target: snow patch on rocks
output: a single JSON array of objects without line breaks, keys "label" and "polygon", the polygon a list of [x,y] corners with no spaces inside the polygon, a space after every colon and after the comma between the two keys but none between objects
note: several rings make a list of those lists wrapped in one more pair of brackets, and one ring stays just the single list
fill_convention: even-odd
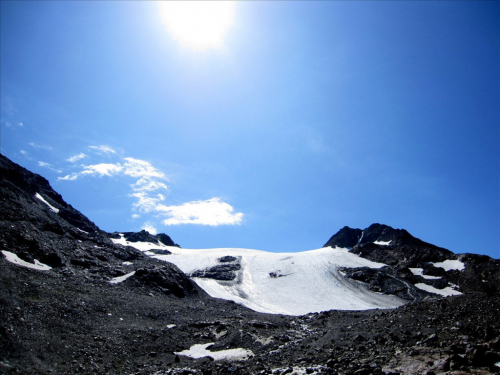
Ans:
[{"label": "snow patch on rocks", "polygon": [[185,350],[181,352],[175,352],[175,354],[187,356],[194,359],[210,356],[216,361],[220,360],[237,361],[246,360],[249,358],[254,356],[254,353],[250,350],[240,348],[234,349],[230,349],[213,352],[206,349],[215,343],[209,343],[207,344],[197,344],[193,345],[190,349]]},{"label": "snow patch on rocks", "polygon": [[434,266],[438,268],[442,268],[446,271],[454,270],[458,270],[460,271],[465,269],[465,264],[462,262],[458,260],[444,260],[446,261],[433,263]]},{"label": "snow patch on rocks", "polygon": [[59,209],[53,206],[49,203],[38,193],[36,193],[35,196],[38,199],[48,206],[52,212],[59,213]]},{"label": "snow patch on rocks", "polygon": [[111,284],[115,284],[120,283],[124,281],[135,274],[135,271],[134,271],[127,274],[117,277],[114,278],[109,281]]},{"label": "snow patch on rocks", "polygon": [[433,288],[435,287],[422,283],[418,283],[414,285],[416,287],[431,293],[438,294],[446,297],[454,295],[461,295],[462,293],[456,290],[451,287],[447,287],[442,289]]},{"label": "snow patch on rocks", "polygon": [[6,260],[14,264],[28,268],[32,269],[46,271],[46,270],[50,270],[53,268],[34,259],[34,264],[32,263],[27,262],[21,259],[15,254],[11,252],[3,250],[2,249],[2,254],[5,256]]},{"label": "snow patch on rocks", "polygon": [[414,275],[424,277],[422,278],[432,280],[441,279],[441,277],[439,276],[424,275],[423,272],[423,268],[409,268],[410,270]]}]

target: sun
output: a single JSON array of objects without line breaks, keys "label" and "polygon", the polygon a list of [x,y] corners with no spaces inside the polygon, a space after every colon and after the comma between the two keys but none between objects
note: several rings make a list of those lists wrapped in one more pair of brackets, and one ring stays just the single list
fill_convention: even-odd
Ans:
[{"label": "sun", "polygon": [[227,30],[233,21],[234,5],[234,1],[161,1],[159,4],[162,18],[168,28],[175,38],[194,49],[201,49],[216,48],[222,45],[224,36]]}]

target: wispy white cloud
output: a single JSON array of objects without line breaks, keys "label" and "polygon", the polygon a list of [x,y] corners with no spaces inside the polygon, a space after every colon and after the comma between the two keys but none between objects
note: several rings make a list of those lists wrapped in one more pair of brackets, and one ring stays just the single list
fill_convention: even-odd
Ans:
[{"label": "wispy white cloud", "polygon": [[[237,225],[242,223],[243,213],[235,213],[232,206],[217,197],[206,200],[188,202],[180,205],[165,205],[166,195],[169,191],[165,174],[156,168],[148,161],[127,157],[120,163],[104,163],[89,165],[82,165],[82,170],[59,178],[64,181],[72,181],[84,176],[127,176],[137,179],[130,186],[132,190],[130,196],[134,198],[133,209],[145,214],[152,214],[161,219],[164,225],[194,224],[215,226],[222,225]],[[134,213],[132,219],[139,218],[141,215]],[[95,149],[108,146],[90,146]]]},{"label": "wispy white cloud", "polygon": [[72,162],[70,163],[75,163],[75,162],[83,159],[87,157],[87,155],[83,153],[79,153],[67,159],[67,161]]},{"label": "wispy white cloud", "polygon": [[62,173],[62,170],[58,169],[54,167],[49,163],[41,161],[38,161],[38,166],[43,167],[49,169],[58,173]]},{"label": "wispy white cloud", "polygon": [[32,142],[31,142],[28,144],[32,147],[37,149],[52,150],[52,147],[49,146],[36,144]]},{"label": "wispy white cloud", "polygon": [[13,128],[11,129],[20,128],[24,126],[25,125],[21,122],[16,122],[14,123],[10,121],[7,121],[1,120],[1,123],[7,128]]},{"label": "wispy white cloud", "polygon": [[105,145],[101,145],[97,146],[89,146],[89,148],[96,150],[103,153],[110,154],[116,154],[117,152],[109,146]]},{"label": "wispy white cloud", "polygon": [[78,174],[70,174],[72,175],[67,175],[63,177],[58,177],[58,180],[68,181],[72,181],[77,179],[78,178]]},{"label": "wispy white cloud", "polygon": [[123,171],[124,167],[119,163],[115,164],[107,163],[102,163],[100,164],[84,166],[84,170],[80,173],[83,175],[93,175],[106,176],[110,176],[118,174]]},{"label": "wispy white cloud", "polygon": [[243,213],[233,213],[234,209],[232,206],[224,202],[219,198],[214,198],[203,201],[197,201],[189,202],[176,206],[157,205],[157,210],[167,218],[161,222],[166,225],[191,224],[197,224],[214,226],[223,225],[236,225],[241,224],[243,217]]}]

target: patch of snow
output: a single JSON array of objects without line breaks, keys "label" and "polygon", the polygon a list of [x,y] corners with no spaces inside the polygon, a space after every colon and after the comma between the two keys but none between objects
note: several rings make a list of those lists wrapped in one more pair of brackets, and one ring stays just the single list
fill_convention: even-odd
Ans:
[{"label": "patch of snow", "polygon": [[454,295],[461,295],[462,293],[456,290],[451,287],[447,287],[443,289],[438,289],[426,284],[422,283],[418,283],[414,285],[416,287],[431,293],[438,294],[446,297]]},{"label": "patch of snow", "polygon": [[446,261],[433,263],[434,267],[442,268],[446,271],[453,270],[457,270],[461,271],[465,268],[465,264],[462,262],[458,260],[444,260]]},{"label": "patch of snow", "polygon": [[77,230],[83,233],[87,234],[89,233],[79,228],[77,228]]},{"label": "patch of snow", "polygon": [[389,241],[374,241],[373,243],[378,245],[387,246],[393,241],[391,240]]},{"label": "patch of snow", "polygon": [[358,241],[356,246],[360,244],[363,238],[364,232],[363,230],[362,233]]},{"label": "patch of snow", "polygon": [[207,348],[215,343],[209,343],[207,344],[197,344],[193,345],[190,349],[185,350],[181,352],[175,352],[175,354],[187,356],[194,359],[200,358],[208,356],[212,357],[215,361],[222,360],[236,361],[237,360],[245,360],[251,357],[255,354],[250,350],[240,348],[234,349],[230,349],[213,352],[207,350]]},{"label": "patch of snow", "polygon": [[118,277],[112,278],[109,282],[112,284],[120,283],[127,279],[135,274],[135,271],[129,273]]},{"label": "patch of snow", "polygon": [[3,250],[2,251],[3,255],[5,256],[6,260],[17,265],[32,269],[39,270],[43,270],[43,271],[52,269],[52,267],[42,263],[35,259],[34,264],[32,263],[27,262],[21,259],[15,254],[11,252]]},{"label": "patch of snow", "polygon": [[169,329],[176,327],[176,325],[174,324],[168,324],[166,327]]},{"label": "patch of snow", "polygon": [[35,196],[38,199],[48,206],[53,212],[58,213],[59,211],[60,210],[56,208],[49,203],[38,193],[36,193]]},{"label": "patch of snow", "polygon": [[421,276],[425,279],[430,279],[428,280],[437,279],[441,279],[441,277],[436,276],[424,275],[423,272],[423,268],[409,268],[412,273],[417,276]]},{"label": "patch of snow", "polygon": [[133,263],[129,261],[125,261],[121,263],[124,265],[132,265]]}]

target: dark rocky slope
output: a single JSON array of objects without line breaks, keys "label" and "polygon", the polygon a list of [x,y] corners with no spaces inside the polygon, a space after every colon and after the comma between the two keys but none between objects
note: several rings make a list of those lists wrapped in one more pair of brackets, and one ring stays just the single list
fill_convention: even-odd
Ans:
[{"label": "dark rocky slope", "polygon": [[[404,229],[394,229],[389,226],[380,224],[374,224],[363,230],[344,227],[323,246],[352,248],[351,252],[362,256],[367,259],[374,261],[384,263],[393,266],[419,267],[428,262],[436,262],[443,261],[447,259],[455,259],[454,254],[450,251],[425,242],[419,239],[414,237]],[[376,242],[383,243],[388,243],[388,245],[375,244]]]},{"label": "dark rocky slope", "polygon": [[[426,295],[410,286],[418,283],[423,283],[441,289],[455,284],[461,292],[474,292],[481,291],[491,295],[496,295],[500,293],[500,261],[487,256],[472,254],[455,254],[449,250],[430,244],[414,237],[404,229],[394,229],[389,226],[380,224],[374,224],[363,230],[344,227],[332,237],[323,247],[348,247],[351,252],[369,260],[389,265],[380,269],[369,269],[365,267],[358,269],[343,269],[347,276],[368,283],[373,291],[384,292],[397,295],[405,299],[419,301]],[[446,270],[440,267],[436,267],[433,263],[456,259],[464,264],[465,270]],[[409,268],[423,268],[423,276],[416,276]],[[438,279],[429,279],[424,276],[440,277]]]},{"label": "dark rocky slope", "polygon": [[[466,265],[465,270],[445,272],[450,280],[456,277],[457,283],[471,282],[469,286],[461,285],[464,295],[442,299],[430,298],[392,310],[332,311],[298,317],[260,314],[233,303],[211,298],[173,265],[150,258],[133,248],[114,244],[108,236],[53,191],[47,181],[0,156],[0,251],[8,251],[31,263],[36,259],[54,268],[46,271],[30,269],[9,262],[0,253],[0,373],[39,374],[259,374],[323,373],[330,374],[498,374],[500,357],[500,313],[498,260],[469,254],[458,256]],[[213,343],[212,351],[244,347],[254,353],[247,361],[214,361],[209,357],[194,360],[176,353],[202,343]],[[134,275],[119,284],[111,284],[109,280],[135,271]],[[423,263],[426,273],[443,273],[442,269]],[[237,258],[220,258],[221,265],[237,264]],[[392,266],[396,272],[404,266],[397,263]],[[35,197],[37,192],[47,203]],[[141,239],[149,233],[138,233]]]}]

